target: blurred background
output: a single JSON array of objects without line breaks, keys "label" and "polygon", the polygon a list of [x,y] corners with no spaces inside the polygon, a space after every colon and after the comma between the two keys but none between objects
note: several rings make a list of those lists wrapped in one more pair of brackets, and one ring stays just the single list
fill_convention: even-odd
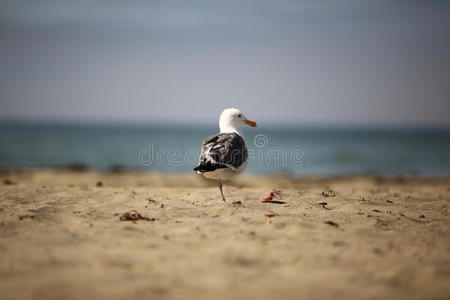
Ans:
[{"label": "blurred background", "polygon": [[[183,156],[190,151],[198,151],[203,138],[218,131],[218,117],[223,108],[236,107],[260,124],[257,129],[245,128],[248,147],[256,151],[284,150],[288,154],[301,150],[301,164],[270,162],[249,165],[251,173],[288,173],[297,175],[366,173],[450,175],[450,1],[371,1],[367,0],[319,1],[258,1],[254,0],[204,1],[0,0],[0,168],[83,166],[104,170],[119,166],[134,169],[190,172],[194,165]],[[160,162],[138,159],[143,151],[163,153]],[[254,147],[253,138],[263,133],[268,140],[263,148]],[[179,151],[180,157],[175,165],[167,155],[172,150]]]}]

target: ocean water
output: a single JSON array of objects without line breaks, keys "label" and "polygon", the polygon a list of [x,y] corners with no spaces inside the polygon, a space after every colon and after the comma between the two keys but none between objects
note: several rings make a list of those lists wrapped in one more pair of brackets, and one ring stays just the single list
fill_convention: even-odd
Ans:
[{"label": "ocean water", "polygon": [[[250,156],[247,172],[261,174],[287,173],[300,176],[313,174],[319,175],[364,174],[368,173],[389,174],[450,175],[450,129],[366,129],[361,128],[345,129],[296,128],[264,127],[245,128],[244,133]],[[101,170],[107,170],[114,166],[135,169],[181,172],[191,172],[197,163],[199,148],[203,138],[217,132],[217,126],[153,126],[54,124],[35,124],[1,123],[0,128],[0,169],[21,168],[62,167],[75,164]]]}]

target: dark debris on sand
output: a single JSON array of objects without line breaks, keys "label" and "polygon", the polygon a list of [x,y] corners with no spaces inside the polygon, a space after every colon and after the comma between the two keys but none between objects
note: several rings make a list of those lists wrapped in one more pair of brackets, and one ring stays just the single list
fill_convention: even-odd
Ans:
[{"label": "dark debris on sand", "polygon": [[279,215],[275,213],[268,213],[264,215],[267,216],[265,217],[271,218]]},{"label": "dark debris on sand", "polygon": [[328,210],[332,210],[326,206],[329,204],[326,202],[321,202],[317,204],[320,205],[325,209]]},{"label": "dark debris on sand", "polygon": [[262,203],[273,204],[284,204],[287,202],[276,200],[268,200],[270,201],[265,201]]},{"label": "dark debris on sand", "polygon": [[147,200],[148,203],[156,204],[157,202],[157,201],[150,197],[148,197]]},{"label": "dark debris on sand", "polygon": [[325,221],[327,222],[323,222],[326,224],[334,227],[339,228],[339,224],[333,221]]},{"label": "dark debris on sand", "polygon": [[141,221],[153,221],[157,220],[155,218],[151,218],[145,217],[138,213],[137,211],[133,210],[120,215],[120,221],[134,221],[132,222]]}]

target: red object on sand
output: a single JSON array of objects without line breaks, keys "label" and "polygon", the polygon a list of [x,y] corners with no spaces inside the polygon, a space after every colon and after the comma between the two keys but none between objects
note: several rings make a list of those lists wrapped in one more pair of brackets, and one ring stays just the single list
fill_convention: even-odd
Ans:
[{"label": "red object on sand", "polygon": [[269,196],[269,197],[262,199],[261,202],[268,202],[274,200],[272,199],[276,196],[272,191]]}]

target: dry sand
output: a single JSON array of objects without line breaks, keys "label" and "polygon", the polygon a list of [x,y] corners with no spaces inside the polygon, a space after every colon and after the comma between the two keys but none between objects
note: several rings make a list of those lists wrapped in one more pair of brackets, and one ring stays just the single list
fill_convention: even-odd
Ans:
[{"label": "dry sand", "polygon": [[[450,179],[389,178],[357,177],[321,179],[317,178],[293,179],[286,177],[240,177],[223,188],[229,204],[222,203],[216,186],[193,175],[170,175],[142,173],[103,174],[91,172],[45,171],[0,174],[0,299],[292,299],[450,299]],[[263,203],[258,201],[274,189],[282,190],[282,203]],[[121,215],[133,210],[150,219],[135,222],[119,220]],[[336,196],[325,197],[321,194],[330,188]],[[242,201],[232,206],[231,201]],[[319,202],[328,202],[324,208]]]}]

